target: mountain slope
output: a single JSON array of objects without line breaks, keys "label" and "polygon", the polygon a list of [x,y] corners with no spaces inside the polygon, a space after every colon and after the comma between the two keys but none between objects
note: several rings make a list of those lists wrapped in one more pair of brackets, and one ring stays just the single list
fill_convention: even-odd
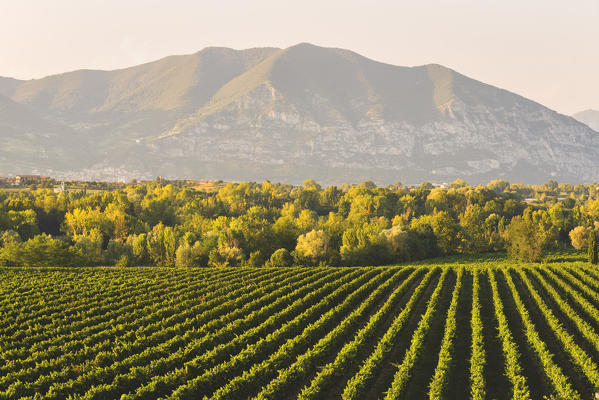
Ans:
[{"label": "mountain slope", "polygon": [[185,165],[189,174],[198,163],[213,177],[221,170],[238,179],[258,179],[265,169],[274,179],[301,181],[302,176],[313,176],[324,181],[371,179],[387,182],[393,181],[448,180],[461,176],[475,182],[500,177],[518,181],[542,181],[552,177],[568,180],[592,179],[599,171],[593,147],[599,144],[597,136],[588,128],[572,119],[512,93],[478,82],[439,65],[405,68],[379,63],[345,50],[320,48],[306,43],[278,52],[227,84],[205,106],[176,124],[173,130],[156,142],[156,157],[178,158],[178,165]]},{"label": "mountain slope", "polygon": [[121,70],[109,71],[80,70],[35,80],[23,81],[16,87],[11,96],[17,102],[28,105],[40,112],[52,115],[54,111],[80,113],[73,115],[74,119],[79,118],[81,113],[98,113],[111,111],[124,112],[138,112],[148,110],[170,110],[189,107],[198,107],[206,101],[224,84],[270,54],[274,49],[254,49],[239,51],[223,48],[207,48],[193,55],[171,56],[157,61]]},{"label": "mountain slope", "polygon": [[587,125],[599,133],[599,111],[590,109],[574,114],[573,118]]},{"label": "mountain slope", "polygon": [[545,181],[550,178],[575,182],[591,181],[599,178],[599,134],[585,125],[520,96],[477,81],[439,65],[400,67],[373,61],[348,50],[325,48],[303,43],[283,50],[274,48],[241,50],[209,48],[191,55],[169,57],[151,63],[116,71],[78,71],[31,81],[0,81],[0,91],[45,121],[66,125],[76,133],[77,139],[91,148],[85,162],[77,161],[61,172],[65,175],[86,178],[121,178],[165,176],[238,180],[277,180],[297,183],[310,176],[325,183],[371,179],[381,183],[397,182],[448,181],[461,177],[474,183],[496,178],[528,182]]},{"label": "mountain slope", "polygon": [[69,127],[43,119],[31,112],[25,107],[0,94],[0,135],[2,139],[2,146],[0,146],[0,171],[23,169],[36,172],[41,171],[50,172],[55,169],[64,169],[77,162],[76,157],[79,152],[78,140]]},{"label": "mountain slope", "polygon": [[[301,44],[287,49],[276,52],[256,66],[224,85],[212,98],[210,102],[199,109],[195,115],[182,122],[170,133],[176,133],[210,115],[216,114],[244,96],[257,91],[274,91],[279,97],[278,107],[284,110],[282,98],[289,108],[313,117],[319,123],[334,123],[344,119],[356,123],[364,117],[418,123],[429,118],[437,118],[434,100],[428,93],[435,89],[425,68],[398,67],[372,61],[348,50],[323,48],[307,44]],[[439,89],[438,100],[444,95]]]}]

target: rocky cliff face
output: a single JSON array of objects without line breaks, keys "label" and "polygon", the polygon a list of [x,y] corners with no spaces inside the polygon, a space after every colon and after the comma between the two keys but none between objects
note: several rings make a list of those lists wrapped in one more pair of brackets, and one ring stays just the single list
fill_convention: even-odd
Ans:
[{"label": "rocky cliff face", "polygon": [[550,178],[571,181],[591,181],[599,176],[598,154],[599,136],[582,126],[543,108],[531,110],[516,106],[510,110],[490,110],[486,107],[466,104],[458,99],[446,109],[447,115],[440,120],[417,125],[401,121],[388,121],[376,118],[363,119],[353,122],[341,117],[334,123],[320,123],[296,110],[278,111],[276,107],[267,113],[256,113],[250,109],[257,105],[264,106],[272,102],[273,94],[264,88],[232,103],[227,109],[196,124],[183,133],[156,140],[149,145],[153,154],[166,162],[173,159],[186,160],[188,173],[192,173],[194,162],[201,163],[210,177],[219,178],[221,171],[235,179],[259,180],[264,176],[274,179],[300,181],[308,175],[325,182],[361,179],[371,179],[382,182],[419,182],[423,180],[448,181],[461,177],[474,182],[482,182],[496,178],[528,182],[545,181]]},{"label": "rocky cliff face", "polygon": [[[321,48],[306,43],[286,49],[256,49],[238,52],[226,49],[211,49],[186,58],[167,59],[120,72],[89,72],[103,77],[97,80],[79,77],[75,85],[68,77],[50,78],[51,83],[43,82],[0,85],[5,94],[47,119],[63,124],[76,132],[78,142],[89,146],[89,154],[51,172],[77,178],[125,179],[162,176],[237,180],[270,180],[297,183],[311,176],[324,184],[371,179],[379,183],[434,181],[450,181],[459,177],[475,183],[501,178],[516,182],[538,182],[553,179],[572,182],[596,181],[599,176],[599,134],[585,125],[512,93],[478,82],[438,65],[409,68],[378,63],[346,50]],[[86,97],[85,89],[95,87],[93,101]],[[28,172],[7,170],[1,174]]]}]

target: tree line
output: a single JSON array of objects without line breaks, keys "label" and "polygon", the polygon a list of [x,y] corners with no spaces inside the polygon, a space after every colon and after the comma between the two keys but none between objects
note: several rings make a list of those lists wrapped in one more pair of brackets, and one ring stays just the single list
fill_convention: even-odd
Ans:
[{"label": "tree line", "polygon": [[383,265],[448,255],[480,253],[507,250],[511,257],[525,261],[538,261],[544,249],[573,247],[597,252],[595,232],[599,229],[599,185],[567,185],[551,181],[543,185],[527,186],[497,180],[485,185],[471,186],[460,179],[444,188],[425,183],[418,186],[391,185],[379,188],[373,183],[322,187],[311,179],[300,186],[269,183],[228,183],[213,191],[197,190],[186,181],[160,181],[128,186],[118,190],[97,192],[69,191],[58,193],[46,188],[0,193],[0,266],[84,266],[107,265],[129,266],[144,265],[194,267],[329,265],[334,266]]}]

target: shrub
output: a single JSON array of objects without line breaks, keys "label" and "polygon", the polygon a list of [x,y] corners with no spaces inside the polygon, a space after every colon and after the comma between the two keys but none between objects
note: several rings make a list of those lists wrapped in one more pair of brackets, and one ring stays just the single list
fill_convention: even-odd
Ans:
[{"label": "shrub", "polygon": [[280,248],[273,253],[270,258],[270,265],[275,268],[284,267],[290,267],[293,263],[293,258],[291,254],[288,250],[284,248]]}]

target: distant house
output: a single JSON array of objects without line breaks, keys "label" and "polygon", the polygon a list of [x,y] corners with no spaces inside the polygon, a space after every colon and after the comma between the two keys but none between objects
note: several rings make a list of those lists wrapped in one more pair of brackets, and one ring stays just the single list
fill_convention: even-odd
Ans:
[{"label": "distant house", "polygon": [[21,184],[26,181],[32,182],[38,182],[45,181],[50,179],[51,178],[47,176],[33,175],[17,175],[15,178],[15,183],[17,184]]},{"label": "distant house", "polygon": [[55,187],[54,189],[54,193],[60,193],[65,191],[65,187],[64,180],[59,187]]},{"label": "distant house", "polygon": [[13,184],[14,184],[14,178],[0,177],[0,186],[7,186]]}]

